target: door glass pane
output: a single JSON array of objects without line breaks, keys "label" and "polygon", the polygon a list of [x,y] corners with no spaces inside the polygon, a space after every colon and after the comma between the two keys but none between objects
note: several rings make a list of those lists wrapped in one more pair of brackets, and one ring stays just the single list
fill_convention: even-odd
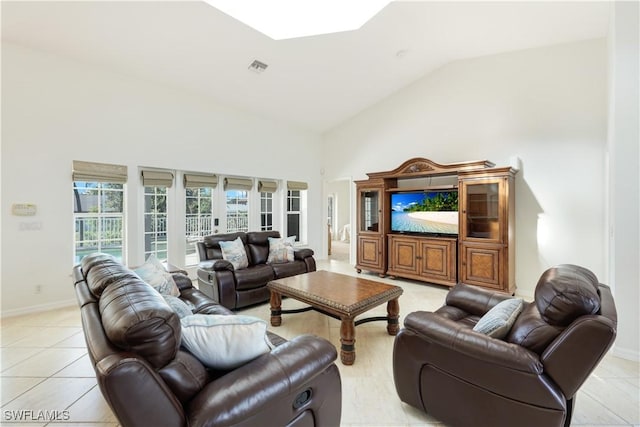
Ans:
[{"label": "door glass pane", "polygon": [[379,229],[378,219],[379,209],[379,192],[375,191],[366,191],[361,193],[361,205],[360,210],[361,214],[360,223],[361,231],[378,231]]},{"label": "door glass pane", "polygon": [[490,183],[486,184],[467,184],[466,229],[467,237],[492,239],[499,240],[499,200],[498,183]]}]

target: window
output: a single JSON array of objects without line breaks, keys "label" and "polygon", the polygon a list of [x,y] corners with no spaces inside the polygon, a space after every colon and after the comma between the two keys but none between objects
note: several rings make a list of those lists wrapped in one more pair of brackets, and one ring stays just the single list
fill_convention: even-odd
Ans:
[{"label": "window", "polygon": [[125,258],[124,221],[124,185],[127,181],[128,171],[127,166],[79,161],[74,160],[72,176],[73,183],[75,232],[74,239],[74,260],[76,264],[85,256],[93,252],[99,252],[110,253],[120,261]]},{"label": "window", "polygon": [[185,265],[195,265],[199,261],[196,244],[204,236],[212,234],[213,230],[213,226],[214,190],[218,182],[218,177],[213,174],[191,173],[183,173],[183,179],[185,190],[185,230],[186,242]]},{"label": "window", "polygon": [[172,186],[174,177],[173,173],[166,171],[156,171],[144,170],[141,172],[144,191],[144,258],[147,259],[149,255],[153,254],[160,260],[166,260],[168,257],[168,237],[167,233],[168,213],[168,188]]},{"label": "window", "polygon": [[287,197],[287,236],[296,236],[296,241],[300,241],[300,223],[301,211],[300,213],[301,199],[300,190],[289,190]]},{"label": "window", "polygon": [[144,186],[144,193],[145,206],[144,217],[144,258],[147,259],[149,255],[154,254],[160,260],[164,260],[168,258],[167,239],[167,188],[159,186]]},{"label": "window", "polygon": [[198,261],[196,243],[204,236],[212,234],[213,226],[213,220],[212,216],[213,210],[213,191],[212,187],[198,187],[200,188],[186,187],[185,192],[186,211],[185,216],[186,254],[185,265],[195,265]]},{"label": "window", "polygon": [[258,182],[258,189],[260,197],[260,230],[264,231],[273,230],[274,209],[273,198],[273,193],[277,191],[278,185],[276,181],[260,180]]},{"label": "window", "polygon": [[296,241],[302,242],[306,241],[306,192],[308,185],[304,182],[287,181],[287,198],[286,221],[287,226],[286,231],[287,236],[296,236]]},{"label": "window", "polygon": [[245,232],[249,231],[249,192],[253,187],[253,179],[247,178],[238,178],[228,177],[224,179],[224,185],[226,201],[226,232]]},{"label": "window", "polygon": [[261,220],[261,231],[273,230],[273,193],[265,192],[260,192],[261,206],[261,210],[260,214]]},{"label": "window", "polygon": [[228,233],[235,232],[245,232],[249,231],[248,210],[248,192],[244,190],[228,190],[224,193],[226,194],[226,230]]},{"label": "window", "polygon": [[122,262],[124,254],[124,185],[120,183],[73,181],[74,203],[75,245],[74,262],[78,263],[85,256],[93,252],[102,252],[111,254]]}]

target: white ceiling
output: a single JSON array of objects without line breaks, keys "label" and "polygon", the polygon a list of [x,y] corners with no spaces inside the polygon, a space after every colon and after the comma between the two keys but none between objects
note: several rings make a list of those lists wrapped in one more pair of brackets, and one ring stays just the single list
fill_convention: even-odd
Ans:
[{"label": "white ceiling", "polygon": [[[13,43],[66,56],[120,72],[210,96],[213,102],[317,132],[325,132],[437,68],[451,61],[553,44],[605,37],[608,30],[609,2],[484,2],[480,1],[462,2],[400,1],[393,2],[357,31],[297,39],[275,41],[227,16],[202,1],[124,1],[102,2],[85,1],[61,2],[2,1],[2,39]],[[269,65],[263,74],[252,73],[247,67],[255,58]]]}]

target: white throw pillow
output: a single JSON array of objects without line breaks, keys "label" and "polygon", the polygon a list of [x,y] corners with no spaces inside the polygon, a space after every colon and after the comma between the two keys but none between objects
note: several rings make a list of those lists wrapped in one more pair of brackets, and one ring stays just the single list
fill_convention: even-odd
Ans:
[{"label": "white throw pillow", "polygon": [[143,265],[133,270],[141,279],[156,289],[160,294],[165,295],[179,296],[180,292],[171,274],[167,272],[161,262],[156,258],[154,254],[151,254]]},{"label": "white throw pillow", "polygon": [[296,236],[291,236],[284,238],[276,238],[268,237],[269,247],[269,251],[267,263],[282,263],[294,261],[294,248],[293,246],[295,242]]},{"label": "white throw pillow", "polygon": [[523,309],[524,301],[520,298],[512,298],[503,301],[497,304],[484,315],[473,328],[474,331],[480,332],[494,338],[501,339],[505,337],[509,332],[515,321]]},{"label": "white throw pillow", "polygon": [[172,309],[178,316],[180,318],[182,318],[193,314],[191,309],[186,302],[177,297],[170,295],[162,295],[165,300]]},{"label": "white throw pillow", "polygon": [[271,350],[272,346],[266,335],[267,325],[265,321],[255,317],[240,315],[221,315],[195,314],[181,319],[182,329],[182,345],[206,366],[217,369],[232,369],[246,363]]},{"label": "white throw pillow", "polygon": [[239,236],[236,240],[232,241],[223,241],[219,242],[220,247],[222,252],[223,258],[231,263],[236,270],[242,269],[248,267],[248,260],[242,239]]}]

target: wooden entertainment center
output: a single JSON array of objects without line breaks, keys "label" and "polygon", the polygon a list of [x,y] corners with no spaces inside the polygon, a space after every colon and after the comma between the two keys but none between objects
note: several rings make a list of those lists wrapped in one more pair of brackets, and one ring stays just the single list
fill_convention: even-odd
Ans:
[{"label": "wooden entertainment center", "polygon": [[[515,293],[515,192],[514,181],[517,171],[509,167],[496,168],[490,161],[476,161],[442,165],[424,158],[412,158],[393,170],[385,172],[367,173],[368,179],[355,181],[357,196],[357,271],[366,270],[377,273],[381,276],[401,277],[450,286],[460,282],[485,287],[511,294]],[[458,192],[458,234],[418,233],[392,231],[392,217],[391,195],[412,192],[443,191],[447,189]]]}]

